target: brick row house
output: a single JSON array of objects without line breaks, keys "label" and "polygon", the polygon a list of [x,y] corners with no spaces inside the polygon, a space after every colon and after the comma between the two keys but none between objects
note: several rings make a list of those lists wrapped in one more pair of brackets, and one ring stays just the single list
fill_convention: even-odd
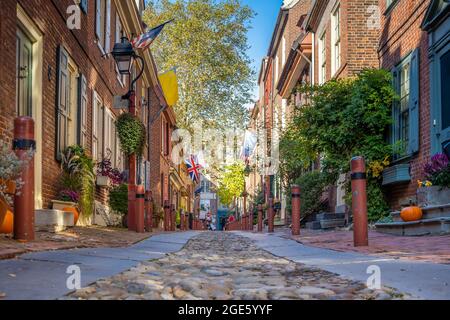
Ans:
[{"label": "brick row house", "polygon": [[[94,0],[73,1],[69,0],[4,0],[0,12],[0,38],[3,49],[0,53],[0,59],[3,63],[0,72],[0,137],[9,143],[12,139],[12,123],[15,116],[32,116],[35,122],[36,153],[35,158],[35,209],[51,208],[51,201],[57,198],[57,183],[60,170],[60,155],[69,145],[81,145],[96,162],[110,156],[113,167],[126,170],[128,160],[123,156],[115,127],[115,120],[120,113],[126,111],[113,108],[114,97],[127,93],[130,80],[128,76],[120,75],[113,58],[108,55],[123,36],[130,38],[144,32],[145,26],[141,18],[145,6],[144,1]],[[165,105],[165,101],[158,78],[158,72],[149,49],[137,53],[143,57],[145,62],[143,75],[135,85],[138,116],[146,127],[148,135],[143,156],[138,166],[138,175],[148,191],[152,190],[155,200],[163,188],[150,184],[155,176],[162,176],[152,159],[154,152],[152,137],[160,135],[164,127],[156,123],[165,120],[173,110]],[[97,186],[96,205],[107,205],[107,190]],[[81,20],[79,26],[68,28],[72,17],[79,12]],[[165,109],[156,119],[151,119],[151,111]],[[141,66],[133,66],[130,77],[135,77]],[[94,215],[92,223],[104,223],[101,218]],[[169,121],[169,128],[175,127],[175,116]],[[168,175],[171,168],[163,168],[163,172]]]},{"label": "brick row house", "polygon": [[[392,165],[383,172],[383,182],[390,205],[394,210],[414,198],[417,187],[416,180],[424,178],[423,165],[434,154],[443,150],[443,146],[450,140],[449,129],[450,101],[445,76],[450,74],[447,57],[449,50],[449,2],[444,0],[427,1],[415,0],[314,0],[307,3],[302,1],[285,1],[280,12],[267,56],[262,63],[259,82],[260,92],[259,101],[251,112],[251,127],[260,121],[265,122],[265,128],[277,127],[283,129],[293,108],[300,107],[305,99],[295,91],[298,85],[311,84],[321,84],[332,79],[351,77],[365,68],[383,68],[392,72],[395,88],[401,100],[392,106],[393,125],[387,138],[394,144],[403,145],[402,152],[396,153]],[[330,212],[345,209],[341,184],[343,177],[327,193]],[[285,27],[292,31],[279,31],[284,15],[294,17],[295,27]],[[261,182],[253,178],[255,186],[266,184],[261,176]],[[277,183],[271,182],[271,190],[277,193]],[[312,164],[311,169],[319,169],[319,162]],[[292,34],[288,37],[281,34]]]}]

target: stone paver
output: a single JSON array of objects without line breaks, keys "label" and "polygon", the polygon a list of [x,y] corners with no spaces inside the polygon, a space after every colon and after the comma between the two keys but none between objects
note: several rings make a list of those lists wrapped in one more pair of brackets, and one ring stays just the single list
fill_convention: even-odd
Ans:
[{"label": "stone paver", "polygon": [[413,237],[403,237],[385,234],[380,233],[372,230],[369,231],[369,247],[359,247],[355,248],[353,245],[353,231],[322,231],[301,229],[301,236],[290,237],[290,229],[281,230],[287,238],[291,238],[303,244],[318,247],[331,249],[339,251],[350,251],[374,255],[394,257],[406,260],[414,260],[446,264],[450,264],[450,235]]},{"label": "stone paver", "polygon": [[354,252],[345,252],[303,245],[293,240],[286,239],[283,232],[276,232],[271,234],[265,233],[237,232],[251,239],[260,247],[277,256],[301,263],[311,267],[315,267],[357,280],[366,282],[373,269],[378,268],[381,284],[398,289],[421,299],[441,299],[446,300],[450,299],[450,265],[410,260],[404,260],[388,256],[371,255]]},{"label": "stone paver", "polygon": [[190,240],[182,250],[158,259],[143,262],[129,270],[109,278],[102,279],[92,285],[74,292],[65,298],[70,299],[168,299],[218,299],[222,300],[237,299],[255,299],[259,300],[272,299],[401,299],[410,297],[388,288],[374,291],[367,289],[364,283],[337,276],[336,274],[275,256],[257,247],[254,242],[244,236],[234,233],[212,232],[204,232]]}]

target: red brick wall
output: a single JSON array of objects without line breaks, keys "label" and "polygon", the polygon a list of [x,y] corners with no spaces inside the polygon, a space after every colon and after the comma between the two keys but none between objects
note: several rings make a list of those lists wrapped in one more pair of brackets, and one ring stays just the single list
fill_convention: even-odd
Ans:
[{"label": "red brick wall", "polygon": [[[78,67],[80,72],[86,76],[88,84],[88,107],[88,133],[87,152],[91,152],[92,114],[92,93],[95,89],[103,100],[106,106],[112,107],[113,95],[121,95],[126,92],[126,88],[122,88],[117,80],[113,59],[101,58],[102,53],[95,42],[95,1],[89,1],[88,15],[82,14],[81,30],[69,30],[66,25],[66,10],[68,5],[73,5],[73,0],[6,0],[1,3],[0,18],[0,39],[2,47],[0,51],[0,93],[2,97],[0,101],[0,133],[2,138],[10,141],[12,124],[16,113],[15,100],[15,38],[17,22],[16,6],[19,2],[27,14],[35,23],[43,35],[44,48],[43,57],[43,95],[42,99],[43,107],[42,117],[43,123],[42,141],[43,163],[43,179],[42,183],[44,207],[50,206],[50,201],[56,197],[56,183],[59,175],[60,165],[55,159],[55,125],[57,66],[57,50],[60,43],[64,46]],[[111,49],[114,41],[116,13],[113,0],[112,2],[111,21]],[[140,85],[139,83],[137,93],[140,93]]]},{"label": "red brick wall", "polygon": [[[422,31],[420,27],[424,17],[425,12],[430,2],[429,0],[400,0],[389,14],[382,16],[382,26],[380,40],[379,54],[381,67],[390,70],[412,51],[417,48],[420,48],[419,58],[420,62],[420,91],[419,124],[420,148],[419,153],[412,158],[411,163],[411,183],[391,187],[387,188],[389,198],[391,206],[395,208],[399,207],[402,200],[412,198],[415,196],[417,186],[416,181],[424,178],[422,170],[425,162],[427,162],[430,156],[430,104],[429,77],[428,42],[427,33]],[[386,11],[385,1],[380,0],[380,8],[382,13]]]}]

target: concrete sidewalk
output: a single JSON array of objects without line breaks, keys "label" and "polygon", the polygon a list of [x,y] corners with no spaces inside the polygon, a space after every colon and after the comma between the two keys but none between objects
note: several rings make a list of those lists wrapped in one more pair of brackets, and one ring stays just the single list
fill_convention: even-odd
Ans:
[{"label": "concrete sidewalk", "polygon": [[284,233],[276,233],[272,234],[262,233],[238,232],[240,235],[245,236],[255,241],[256,245],[273,254],[296,262],[315,267],[346,277],[366,283],[370,274],[367,273],[367,268],[372,265],[379,266],[381,271],[381,284],[384,286],[392,287],[422,299],[450,299],[450,265],[413,261],[408,261],[396,259],[392,257],[380,257],[351,252],[342,252],[303,245],[293,240],[283,238]]},{"label": "concrete sidewalk", "polygon": [[156,235],[126,248],[97,248],[49,251],[24,254],[15,259],[0,261],[0,291],[6,294],[4,299],[9,300],[25,299],[40,300],[56,299],[70,292],[66,285],[67,278],[71,275],[66,273],[68,267],[72,265],[80,266],[81,273],[81,287],[86,286],[102,278],[109,277],[127,270],[137,265],[142,261],[161,258],[168,253],[179,251],[187,243],[189,239],[198,234],[197,232],[184,232],[182,233],[170,233]]}]

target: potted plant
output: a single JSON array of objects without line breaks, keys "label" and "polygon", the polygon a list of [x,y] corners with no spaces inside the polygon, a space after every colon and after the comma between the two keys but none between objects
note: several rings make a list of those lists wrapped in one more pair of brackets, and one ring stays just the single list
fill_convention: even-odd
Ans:
[{"label": "potted plant", "polygon": [[123,175],[118,169],[112,168],[111,159],[110,161],[110,157],[105,158],[97,164],[97,171],[96,184],[99,186],[107,187],[111,185],[117,186],[123,182]]},{"label": "potted plant", "polygon": [[443,153],[439,153],[434,155],[429,162],[424,165],[424,173],[427,180],[425,181],[418,181],[418,186],[417,195],[419,206],[441,205],[450,204],[450,162],[447,156]]},{"label": "potted plant", "polygon": [[30,150],[30,155],[25,157],[24,160],[19,159],[11,149],[4,141],[0,140],[0,233],[11,233],[13,228],[13,212],[12,207],[14,195],[19,193],[24,183],[23,182],[20,177],[20,173],[23,167],[31,157],[33,151]]},{"label": "potted plant", "polygon": [[111,209],[118,213],[122,215],[122,226],[127,227],[128,200],[128,184],[123,183],[113,187],[109,192],[109,205]]}]

